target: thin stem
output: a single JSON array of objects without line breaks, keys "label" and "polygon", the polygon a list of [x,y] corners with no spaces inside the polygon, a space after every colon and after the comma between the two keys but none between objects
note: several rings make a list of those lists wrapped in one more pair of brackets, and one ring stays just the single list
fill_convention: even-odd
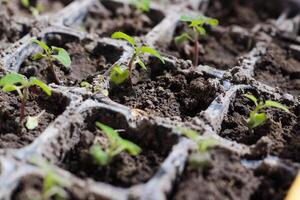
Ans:
[{"label": "thin stem", "polygon": [[197,67],[198,66],[199,54],[199,48],[198,37],[198,33],[196,33],[194,43],[195,43],[194,46],[194,66]]},{"label": "thin stem", "polygon": [[60,85],[60,81],[56,73],[55,72],[51,58],[50,60],[49,58],[47,62],[48,68],[49,68],[51,72],[55,83],[59,85]]},{"label": "thin stem", "polygon": [[132,84],[132,73],[133,63],[136,57],[136,56],[135,52],[134,54],[130,60],[128,65],[129,75],[128,79],[129,77],[129,82],[131,86]]},{"label": "thin stem", "polygon": [[23,97],[21,99],[20,113],[20,117],[19,121],[21,127],[22,125],[22,123],[25,116],[25,106],[27,99],[28,88],[25,88],[23,93]]}]

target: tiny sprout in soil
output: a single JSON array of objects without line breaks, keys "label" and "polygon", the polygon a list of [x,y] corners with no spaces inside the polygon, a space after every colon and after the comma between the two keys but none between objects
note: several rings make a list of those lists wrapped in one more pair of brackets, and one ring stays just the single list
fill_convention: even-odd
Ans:
[{"label": "tiny sprout in soil", "polygon": [[50,47],[46,44],[45,43],[34,38],[31,41],[37,44],[44,50],[43,53],[39,53],[35,54],[32,58],[34,60],[39,60],[43,58],[45,58],[47,62],[48,67],[50,70],[53,76],[54,80],[56,84],[60,84],[60,81],[56,74],[53,66],[53,62],[56,61],[57,61],[66,67],[70,67],[71,63],[71,61],[70,57],[68,53],[65,49],[58,47],[52,46]]},{"label": "tiny sprout in soil", "polygon": [[[46,85],[46,84],[34,77],[31,77],[29,80],[24,76],[20,74],[16,73],[11,73],[6,75],[0,79],[0,87],[2,87],[2,91],[5,92],[12,92],[16,91],[18,94],[21,100],[20,113],[20,120],[19,122],[21,126],[25,115],[25,105],[27,101],[31,87],[37,86],[41,88],[46,94],[50,96],[51,94],[51,88]],[[27,124],[29,129],[35,128],[36,126],[36,120],[38,124],[38,118],[42,115],[43,111],[42,113],[35,117],[35,119],[35,120],[28,118],[30,120]]]},{"label": "tiny sprout in soil", "polygon": [[115,32],[112,36],[113,39],[121,39],[125,40],[134,48],[134,52],[132,57],[131,58],[127,67],[127,69],[122,69],[120,65],[115,65],[112,69],[110,75],[111,81],[115,83],[116,84],[120,84],[124,82],[128,77],[130,84],[132,84],[132,69],[136,64],[140,65],[142,69],[147,70],[146,66],[140,57],[142,54],[147,53],[152,55],[156,57],[161,60],[162,63],[165,64],[165,61],[157,51],[148,46],[139,46],[135,40],[135,39],[128,35],[122,32]]},{"label": "tiny sprout in soil", "polygon": [[36,6],[32,6],[30,3],[30,0],[21,0],[21,2],[22,6],[30,11],[33,16],[38,16],[44,9],[43,5],[39,3],[36,4]]},{"label": "tiny sprout in soil", "polygon": [[150,0],[131,0],[130,3],[136,7],[140,12],[149,12],[150,8]]},{"label": "tiny sprout in soil", "polygon": [[64,187],[66,187],[70,186],[70,182],[66,179],[65,179],[58,175],[49,163],[45,160],[33,159],[33,162],[41,168],[44,174],[43,185],[42,193],[37,196],[35,193],[33,198],[33,196],[29,199],[40,200],[46,200],[51,199],[60,200],[67,199],[68,195]]},{"label": "tiny sprout in soil", "polygon": [[251,94],[243,94],[243,96],[252,101],[255,105],[256,106],[254,110],[250,112],[250,115],[247,121],[249,128],[253,129],[264,124],[264,123],[267,119],[267,114],[263,112],[261,114],[260,111],[266,108],[275,108],[280,109],[286,112],[289,112],[289,109],[285,106],[277,102],[269,100],[264,101],[260,100],[259,103],[257,98]]},{"label": "tiny sprout in soil", "polygon": [[141,151],[141,148],[135,144],[131,142],[120,137],[118,132],[112,128],[103,124],[99,122],[96,122],[96,126],[104,132],[108,140],[109,145],[105,148],[103,148],[100,144],[96,143],[90,148],[90,153],[91,155],[94,159],[97,164],[101,166],[105,166],[109,164],[114,158],[114,157],[118,155],[122,152],[126,152],[134,156],[138,155]]},{"label": "tiny sprout in soil", "polygon": [[194,43],[194,66],[198,66],[198,62],[199,58],[198,59],[199,51],[199,44],[198,40],[200,35],[206,35],[206,31],[204,25],[207,24],[211,26],[217,26],[219,22],[218,21],[217,19],[207,17],[203,16],[194,17],[188,16],[181,16],[180,20],[189,24],[189,31],[184,33],[179,36],[175,38],[175,41],[176,45],[180,45],[183,42],[188,40]]}]

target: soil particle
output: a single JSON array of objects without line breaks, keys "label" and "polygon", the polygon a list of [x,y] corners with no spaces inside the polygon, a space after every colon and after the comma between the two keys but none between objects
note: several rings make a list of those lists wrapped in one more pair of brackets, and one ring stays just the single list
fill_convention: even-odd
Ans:
[{"label": "soil particle", "polygon": [[297,97],[300,93],[300,60],[287,48],[281,47],[279,44],[273,43],[268,46],[266,55],[263,58],[261,62],[256,66],[255,71],[255,78],[259,81],[273,87],[277,87],[284,92],[289,93]]},{"label": "soil particle", "polygon": [[31,95],[26,105],[26,116],[35,116],[42,112],[42,109],[46,111],[41,117],[39,122],[39,126],[33,130],[29,130],[24,127],[26,120],[24,122],[20,127],[19,120],[19,116],[20,102],[18,96],[14,94],[0,93],[0,148],[20,148],[25,146],[32,142],[37,136],[41,134],[46,127],[59,115],[63,112],[68,103],[66,99],[55,93],[53,93],[51,97],[47,97],[42,94],[36,97]]},{"label": "soil particle", "polygon": [[[74,41],[61,44],[61,42],[56,42],[59,46],[67,50],[71,58],[72,63],[69,69],[57,62],[53,62],[54,69],[62,85],[73,86],[78,86],[83,81],[93,76],[99,75],[104,73],[118,58],[121,51],[112,46],[97,44],[91,49],[89,42],[85,43],[85,42]],[[28,77],[35,76],[40,79],[47,83],[53,83],[54,81],[52,74],[47,66],[49,65],[47,61],[43,59],[35,61],[30,58],[23,62],[19,72]],[[111,54],[111,50],[115,52],[113,56]],[[52,45],[50,41],[50,47]]]},{"label": "soil particle", "polygon": [[258,183],[258,179],[254,175],[252,171],[246,168],[241,164],[239,156],[235,154],[228,150],[222,149],[214,149],[209,152],[211,159],[211,167],[207,168],[196,168],[189,165],[186,168],[178,186],[176,189],[173,199],[180,200],[182,199],[193,200],[199,199],[204,200],[211,200],[209,199],[220,200],[228,199],[235,200],[243,200],[250,199],[251,195],[256,190]]},{"label": "soil particle", "polygon": [[[223,137],[243,144],[252,145],[253,155],[248,156],[265,156],[269,154],[290,159],[297,162],[300,162],[300,157],[297,152],[300,148],[299,122],[300,122],[299,114],[300,114],[299,106],[292,106],[289,104],[285,104],[290,107],[291,113],[287,113],[277,109],[268,109],[265,111],[268,116],[268,120],[263,125],[252,130],[248,128],[246,121],[249,115],[250,111],[254,110],[254,106],[252,102],[241,96],[241,93],[238,93],[237,98],[230,104],[229,113],[225,118],[222,125],[222,129],[219,134]],[[273,98],[262,95],[257,95],[255,96],[267,99],[271,99]]]},{"label": "soil particle", "polygon": [[193,117],[197,116],[201,111],[206,109],[220,91],[217,84],[213,84],[209,79],[192,72],[185,74],[177,71],[169,70],[160,70],[162,69],[168,69],[160,63],[155,65],[149,64],[152,67],[147,69],[147,72],[142,72],[139,81],[131,87],[128,83],[121,86],[112,88],[109,95],[112,100],[135,109],[139,109],[144,111],[151,115],[179,120],[189,120]]},{"label": "soil particle", "polygon": [[[199,54],[199,58],[198,63],[203,65],[207,65],[215,68],[224,70],[232,68],[238,64],[238,58],[252,49],[254,41],[249,35],[237,34],[231,29],[223,30],[213,27],[211,31],[208,26],[208,31],[207,35],[200,37],[199,42],[200,47]],[[170,46],[169,45],[168,53],[172,54],[177,57],[182,59],[191,60],[194,62],[194,43],[190,41],[187,41],[178,46],[177,46],[173,40]],[[187,25],[181,22],[180,22],[177,27],[175,31],[174,38],[180,35],[185,32],[188,32]]]}]

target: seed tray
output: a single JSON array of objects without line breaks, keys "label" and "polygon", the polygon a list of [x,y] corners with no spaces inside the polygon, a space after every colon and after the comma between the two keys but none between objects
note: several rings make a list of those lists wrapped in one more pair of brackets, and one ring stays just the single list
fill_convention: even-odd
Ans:
[{"label": "seed tray", "polygon": [[[34,75],[47,82],[47,73],[43,72],[42,63],[36,63],[30,59],[31,55],[40,51],[39,47],[31,43],[30,38],[35,37],[45,40],[49,45],[61,46],[69,50],[74,66],[68,71],[64,71],[57,65],[55,69],[63,80],[61,85],[51,84],[55,95],[49,99],[41,97],[42,105],[51,106],[55,102],[59,109],[55,114],[33,138],[26,142],[22,140],[20,145],[5,143],[1,138],[10,137],[18,143],[20,139],[6,134],[1,121],[0,156],[0,199],[23,199],[27,192],[40,193],[44,173],[31,159],[41,157],[46,158],[60,176],[70,181],[71,185],[66,188],[70,199],[251,199],[282,199],[286,194],[299,168],[299,159],[298,152],[300,148],[299,123],[299,70],[300,64],[299,5],[293,1],[253,1],[240,9],[247,13],[243,16],[237,9],[232,15],[232,4],[225,0],[153,1],[150,13],[140,15],[125,1],[74,0],[59,2],[56,8],[49,8],[49,12],[35,20],[18,6],[13,9],[21,10],[19,14],[6,14],[13,4],[4,4],[0,9],[11,22],[12,26],[3,32],[3,50],[0,56],[1,76],[11,71],[16,71],[29,76]],[[123,129],[122,137],[129,139],[141,146],[145,151],[135,159],[123,155],[114,168],[114,172],[104,172],[89,163],[84,154],[85,149],[91,145],[90,141],[98,135],[93,124],[98,120],[116,129]],[[121,88],[113,88],[109,82],[109,72],[114,63],[127,64],[133,52],[131,48],[124,42],[108,38],[112,32],[121,30],[135,36],[138,42],[152,46],[161,52],[166,61],[164,66],[151,56],[143,58],[149,67],[147,72],[135,69],[144,81],[134,83],[135,93],[130,93],[125,86]],[[186,28],[178,19],[184,14],[204,14],[226,20],[218,27],[209,31],[207,37],[201,40],[202,48],[200,66],[194,67],[189,59],[191,52],[174,47],[173,38]],[[248,132],[243,121],[251,107],[251,103],[241,98],[241,94],[249,91],[258,96],[271,99],[288,105],[293,113],[272,112],[272,119],[253,134]],[[210,168],[200,172],[192,168],[188,161],[190,154],[196,147],[194,142],[180,135],[177,126],[184,126],[198,131],[201,138],[214,138],[219,145],[210,152]],[[103,90],[108,90],[110,95],[106,96],[100,91],[96,93],[80,86],[81,80],[95,84]],[[5,113],[5,107],[0,107],[0,113]],[[16,32],[15,37],[5,38]],[[0,92],[1,99],[7,96]],[[257,7],[266,9],[262,13]],[[13,118],[12,114],[8,112],[8,117]]]}]

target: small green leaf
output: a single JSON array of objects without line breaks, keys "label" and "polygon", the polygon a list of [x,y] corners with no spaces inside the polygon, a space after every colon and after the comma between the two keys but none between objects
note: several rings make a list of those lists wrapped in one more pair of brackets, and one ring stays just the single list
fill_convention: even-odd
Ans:
[{"label": "small green leaf", "polygon": [[66,67],[70,67],[71,63],[71,59],[68,53],[65,49],[57,47],[52,47],[53,50],[58,52],[58,55],[53,55],[51,56],[60,62],[60,63]]},{"label": "small green leaf", "polygon": [[122,139],[122,141],[120,142],[123,149],[129,153],[131,155],[135,156],[141,153],[142,149],[137,145],[133,143],[130,141]]},{"label": "small green leaf", "polygon": [[140,51],[144,53],[148,53],[156,57],[161,60],[162,63],[165,64],[165,61],[164,60],[159,53],[155,50],[147,46],[142,46],[140,49]]},{"label": "small green leaf", "polygon": [[250,94],[243,94],[243,96],[247,98],[253,102],[256,106],[258,105],[258,101],[256,97]]},{"label": "small green leaf", "polygon": [[194,40],[186,33],[185,33],[181,34],[181,35],[176,37],[175,40],[176,45],[180,45],[182,43],[187,40],[192,40],[190,41]]},{"label": "small green leaf", "polygon": [[22,7],[23,5],[26,9],[27,8],[31,5],[30,4],[29,0],[21,0]]},{"label": "small green leaf", "polygon": [[51,89],[48,85],[34,77],[31,77],[30,80],[30,84],[31,86],[35,85],[40,87],[47,95],[51,96],[52,91],[51,90]]},{"label": "small green leaf", "polygon": [[52,52],[51,51],[49,46],[48,48],[48,45],[43,42],[36,39],[37,38],[32,38],[32,40],[31,38],[32,42],[37,44],[42,48],[48,53]]},{"label": "small green leaf", "polygon": [[210,25],[212,26],[216,26],[220,23],[219,22],[217,19],[209,18],[205,21]]},{"label": "small green leaf", "polygon": [[267,117],[265,113],[254,113],[250,115],[250,119],[248,119],[248,126],[252,129],[262,125],[265,121],[266,121]]},{"label": "small green leaf", "polygon": [[186,22],[190,22],[194,20],[195,20],[195,18],[191,16],[183,15],[180,17],[180,21]]},{"label": "small green leaf", "polygon": [[139,58],[137,58],[137,63],[143,68],[141,69],[147,70],[147,69],[143,61]]},{"label": "small green leaf", "polygon": [[274,101],[268,100],[265,102],[265,106],[268,107],[272,107],[280,109],[286,112],[290,112],[288,108],[288,107],[285,106],[280,103]]},{"label": "small green leaf", "polygon": [[0,79],[0,86],[2,86],[2,87],[6,85],[13,85],[19,83],[23,84],[27,82],[27,80],[25,76],[14,72],[13,72],[11,73],[10,73],[6,75]]},{"label": "small green leaf", "polygon": [[129,70],[127,69],[123,70],[119,65],[115,65],[112,69],[110,73],[110,80],[114,83],[118,85],[124,82],[129,76]]},{"label": "small green leaf", "polygon": [[201,35],[206,35],[206,30],[202,27],[196,27],[197,32]]},{"label": "small green leaf", "polygon": [[197,142],[197,139],[199,135],[197,132],[191,129],[182,127],[177,127],[177,130],[183,135]]},{"label": "small green leaf", "polygon": [[122,32],[115,32],[111,37],[114,39],[123,39],[130,43],[133,47],[134,45],[135,47],[136,43],[133,37],[130,36]]},{"label": "small green leaf", "polygon": [[106,152],[103,151],[100,145],[97,144],[93,145],[90,149],[90,153],[94,159],[97,163],[98,164],[101,166],[103,166],[107,165],[109,161],[109,157]]},{"label": "small green leaf", "polygon": [[32,55],[32,60],[37,61],[35,60],[39,60],[45,57],[45,55],[41,53],[39,53],[35,54],[33,57]]},{"label": "small green leaf", "polygon": [[118,137],[119,137],[119,135],[117,131],[116,131],[112,128],[102,123],[98,122],[96,122],[96,126],[102,130],[106,135],[109,139],[109,140],[113,140]]},{"label": "small green leaf", "polygon": [[19,89],[20,89],[20,87],[13,85],[8,84],[6,85],[2,88],[3,93],[4,92],[10,92],[15,91]]},{"label": "small green leaf", "polygon": [[217,141],[211,138],[209,139],[205,139],[198,141],[198,150],[203,153],[208,151],[210,149],[217,145]]}]

